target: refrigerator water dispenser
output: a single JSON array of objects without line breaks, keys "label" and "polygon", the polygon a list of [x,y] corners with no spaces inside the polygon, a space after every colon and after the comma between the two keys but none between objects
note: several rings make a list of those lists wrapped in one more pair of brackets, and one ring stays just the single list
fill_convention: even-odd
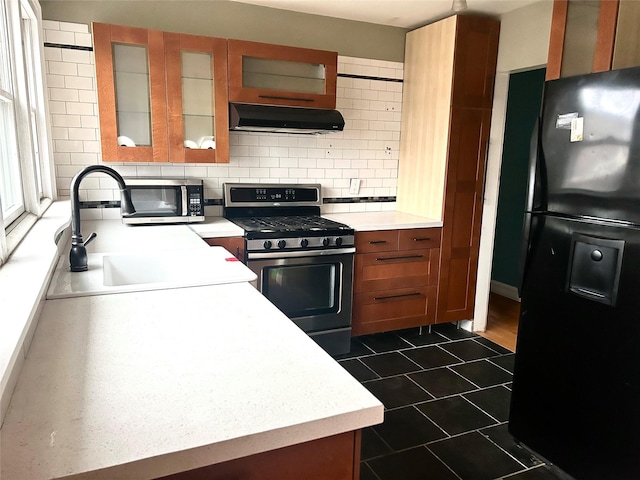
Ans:
[{"label": "refrigerator water dispenser", "polygon": [[566,289],[579,296],[608,305],[615,306],[617,298],[619,281],[625,241],[605,239],[574,233],[571,242],[571,255],[567,278]]}]

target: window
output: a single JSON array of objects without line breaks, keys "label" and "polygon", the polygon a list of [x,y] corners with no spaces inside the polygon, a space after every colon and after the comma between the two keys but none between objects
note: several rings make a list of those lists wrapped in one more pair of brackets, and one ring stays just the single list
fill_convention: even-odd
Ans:
[{"label": "window", "polygon": [[[52,178],[49,161],[49,143],[46,136],[47,126],[46,122],[42,60],[42,42],[40,36],[40,7],[37,0],[0,0],[0,136],[3,140],[0,145],[0,226],[0,265],[5,261],[13,247],[28,230],[24,225],[32,222],[44,212],[53,195]],[[16,229],[17,224],[22,228]]]},{"label": "window", "polygon": [[13,82],[10,65],[10,51],[6,6],[4,2],[0,7],[0,130],[5,141],[0,146],[0,201],[2,205],[2,217],[5,228],[24,212],[24,208],[19,160],[17,150],[17,135],[14,111],[15,100],[13,90]]}]

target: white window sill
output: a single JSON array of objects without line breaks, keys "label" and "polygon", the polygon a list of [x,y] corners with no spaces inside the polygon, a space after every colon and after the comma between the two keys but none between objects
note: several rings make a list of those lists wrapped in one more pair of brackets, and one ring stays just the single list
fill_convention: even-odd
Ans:
[{"label": "white window sill", "polygon": [[[69,201],[54,203],[34,225],[19,244],[6,263],[0,267],[0,426],[6,413],[12,393],[35,331],[50,279],[59,254],[54,239],[56,232],[69,221],[71,212]],[[66,242],[62,241],[59,246],[64,246]]]}]

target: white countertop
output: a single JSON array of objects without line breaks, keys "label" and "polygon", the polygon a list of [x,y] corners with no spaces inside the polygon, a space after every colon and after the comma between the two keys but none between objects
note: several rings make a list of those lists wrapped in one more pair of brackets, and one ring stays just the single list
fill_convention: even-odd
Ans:
[{"label": "white countertop", "polygon": [[[248,283],[231,284],[47,300],[0,433],[1,439],[0,477],[4,480],[79,479],[149,479],[378,424],[383,420],[383,405],[292,322]],[[183,241],[198,249],[205,243],[186,226],[155,226],[146,228],[122,226],[130,239],[146,237],[154,248],[171,245],[187,231]],[[114,233],[121,228],[114,224],[114,230],[102,229],[88,250],[98,251],[120,245],[125,252],[131,245]],[[85,238],[92,230],[91,222],[82,222]],[[132,247],[143,249],[145,242],[135,242]]]},{"label": "white countertop", "polygon": [[214,238],[225,237],[244,236],[244,230],[232,222],[222,217],[206,217],[206,222],[190,224],[190,228],[202,238]]},{"label": "white countertop", "polygon": [[442,221],[396,211],[380,211],[378,212],[340,213],[324,214],[322,216],[329,219],[349,225],[357,231],[366,231],[398,229],[442,227]]}]

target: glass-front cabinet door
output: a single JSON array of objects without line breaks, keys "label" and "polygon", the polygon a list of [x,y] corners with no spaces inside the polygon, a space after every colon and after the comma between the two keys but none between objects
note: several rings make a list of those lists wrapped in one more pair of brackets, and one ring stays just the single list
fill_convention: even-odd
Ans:
[{"label": "glass-front cabinet door", "polygon": [[94,23],[93,28],[103,162],[113,161],[191,163],[227,163],[229,159],[228,132],[227,39],[171,33],[123,26]]},{"label": "glass-front cabinet door", "polygon": [[337,65],[337,53],[335,52],[274,45],[232,39],[228,40],[229,77],[229,96],[231,102],[254,103],[331,109],[335,108],[336,100]]},{"label": "glass-front cabinet door", "polygon": [[229,155],[228,138],[228,97],[226,85],[227,72],[226,39],[171,33],[164,33],[167,78],[169,129],[169,154],[172,162],[205,163],[216,163],[228,162]]},{"label": "glass-front cabinet door", "polygon": [[103,161],[167,162],[167,117],[165,104],[166,94],[162,32],[122,26],[94,23],[93,29],[102,151]]}]

